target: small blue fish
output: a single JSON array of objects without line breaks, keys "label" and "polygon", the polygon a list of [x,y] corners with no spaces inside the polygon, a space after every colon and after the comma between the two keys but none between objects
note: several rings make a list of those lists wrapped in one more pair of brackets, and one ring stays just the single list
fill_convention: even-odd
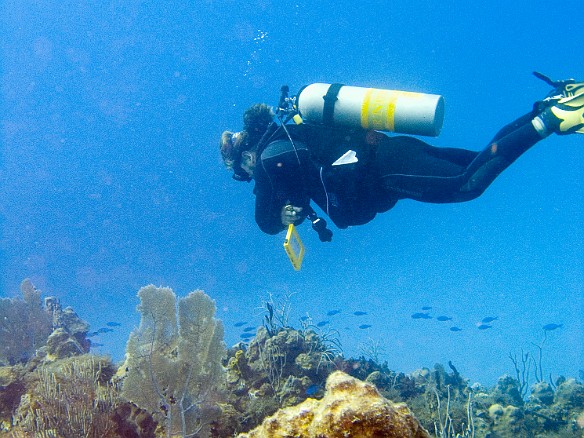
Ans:
[{"label": "small blue fish", "polygon": [[462,331],[462,329],[456,326],[454,326],[450,328],[450,331],[457,332]]},{"label": "small blue fish", "polygon": [[477,327],[479,330],[485,330],[493,327],[491,326],[493,325],[485,324],[481,324],[477,325]]},{"label": "small blue fish", "polygon": [[423,306],[421,309],[425,311],[430,310],[433,308],[430,306]]},{"label": "small blue fish", "polygon": [[244,333],[240,335],[241,340],[242,339],[246,339],[254,337],[254,334],[252,333]]},{"label": "small blue fish", "polygon": [[449,321],[453,319],[452,317],[445,316],[441,315],[443,316],[438,316],[437,319],[439,321]]},{"label": "small blue fish", "polygon": [[363,311],[357,311],[353,312],[353,315],[358,316],[362,316],[367,315],[367,312]]},{"label": "small blue fish", "polygon": [[246,327],[242,330],[245,332],[250,332],[255,330],[257,328],[250,326],[248,327]]},{"label": "small blue fish", "polygon": [[486,317],[482,319],[482,323],[487,324],[492,322],[499,319],[497,318],[499,317]]},{"label": "small blue fish", "polygon": [[416,319],[432,319],[432,317],[427,313],[418,312],[411,315],[411,318]]},{"label": "small blue fish", "polygon": [[547,324],[543,326],[543,330],[548,331],[556,330],[557,329],[563,326],[563,324],[559,324],[551,323],[552,324]]},{"label": "small blue fish", "polygon": [[246,321],[240,321],[236,323],[235,322],[234,327],[240,327],[245,325],[249,323]]},{"label": "small blue fish", "polygon": [[106,328],[104,327],[99,329],[98,328],[97,333],[104,333],[113,332],[114,330],[110,328]]},{"label": "small blue fish", "polygon": [[117,327],[121,326],[121,323],[117,322],[109,321],[111,322],[107,322],[106,325],[110,327]]},{"label": "small blue fish", "polygon": [[298,319],[302,322],[304,322],[310,319],[310,317],[308,316],[303,316]]},{"label": "small blue fish", "polygon": [[320,390],[321,386],[316,384],[312,384],[305,390],[305,394],[309,396],[311,396],[315,394]]},{"label": "small blue fish", "polygon": [[330,323],[330,321],[326,320],[322,321],[321,321],[316,324],[318,328],[319,327],[323,327]]},{"label": "small blue fish", "polygon": [[92,341],[91,346],[92,348],[96,347],[94,348],[103,347],[104,345],[105,344],[97,343],[93,343]]},{"label": "small blue fish", "polygon": [[335,310],[331,310],[327,312],[327,316],[333,316],[340,313],[341,311],[336,309]]},{"label": "small blue fish", "polygon": [[367,324],[363,324],[358,327],[360,329],[366,329],[372,327],[372,325]]},{"label": "small blue fish", "polygon": [[91,332],[86,335],[87,338],[93,337],[98,335],[99,333],[96,331],[92,332]]}]

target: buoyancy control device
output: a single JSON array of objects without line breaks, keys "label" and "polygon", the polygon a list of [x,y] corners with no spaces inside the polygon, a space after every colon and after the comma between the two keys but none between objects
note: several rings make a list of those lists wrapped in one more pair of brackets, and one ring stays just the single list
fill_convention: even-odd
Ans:
[{"label": "buoyancy control device", "polygon": [[[321,125],[332,128],[369,129],[415,135],[438,136],[441,129],[444,116],[444,100],[442,96],[431,94],[350,86],[339,84],[313,83],[300,89],[296,96],[289,97],[289,87],[285,85],[281,87],[279,100],[276,113],[280,128],[285,132],[294,148],[294,142],[286,126],[291,119],[297,124]],[[308,207],[308,216],[321,241],[331,241],[332,233],[328,228],[325,220],[317,216],[313,209]],[[267,144],[278,129],[274,131],[270,125],[258,145]],[[296,263],[291,256],[291,261],[295,269],[299,269],[301,261]]]},{"label": "buoyancy control device", "polygon": [[370,129],[407,134],[427,136],[435,136],[439,135],[443,122],[444,114],[444,98],[439,95],[414,92],[348,86],[341,84],[314,83],[301,89],[296,97],[296,108],[303,121],[307,123],[341,127]]}]

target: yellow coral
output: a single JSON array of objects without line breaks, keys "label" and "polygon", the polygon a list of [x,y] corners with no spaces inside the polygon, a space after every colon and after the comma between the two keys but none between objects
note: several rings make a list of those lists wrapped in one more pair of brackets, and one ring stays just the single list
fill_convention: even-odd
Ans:
[{"label": "yellow coral", "polygon": [[321,400],[308,399],[296,406],[281,409],[272,416],[265,419],[261,426],[245,434],[240,434],[238,438],[283,437],[314,438],[318,437],[337,438],[350,436],[354,438],[384,437],[389,438],[431,438],[428,433],[411,413],[405,404],[396,404],[382,397],[373,385],[361,381],[337,370],[327,378],[325,397]]}]

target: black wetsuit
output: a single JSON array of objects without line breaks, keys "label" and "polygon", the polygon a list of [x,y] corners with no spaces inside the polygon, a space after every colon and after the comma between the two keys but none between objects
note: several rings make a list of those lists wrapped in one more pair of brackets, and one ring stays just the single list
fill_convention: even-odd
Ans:
[{"label": "black wetsuit", "polygon": [[[498,175],[541,138],[531,124],[534,114],[530,113],[504,127],[481,152],[463,149],[434,147],[414,137],[390,136],[374,131],[357,131],[336,130],[305,125],[287,127],[293,143],[281,127],[261,150],[255,171],[256,220],[262,231],[274,235],[285,228],[281,222],[281,208],[287,204],[307,208],[312,200],[324,211],[339,228],[367,223],[378,213],[389,210],[398,200],[408,198],[429,203],[444,203],[468,201],[481,195]],[[349,150],[356,151],[357,163],[338,165],[331,164]]]}]

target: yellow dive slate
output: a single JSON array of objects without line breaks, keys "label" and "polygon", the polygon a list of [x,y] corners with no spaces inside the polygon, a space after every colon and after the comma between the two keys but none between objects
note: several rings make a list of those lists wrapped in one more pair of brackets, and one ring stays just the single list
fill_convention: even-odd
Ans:
[{"label": "yellow dive slate", "polygon": [[303,244],[294,225],[290,224],[288,228],[287,232],[283,246],[295,270],[299,271],[303,260],[305,249]]}]

